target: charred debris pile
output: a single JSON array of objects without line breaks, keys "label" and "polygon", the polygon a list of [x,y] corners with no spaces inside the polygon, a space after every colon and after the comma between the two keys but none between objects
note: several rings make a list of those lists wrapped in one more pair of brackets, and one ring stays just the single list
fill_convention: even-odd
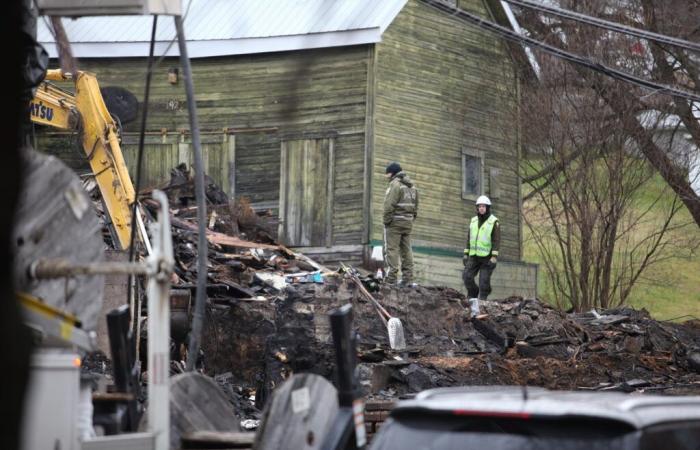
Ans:
[{"label": "charred debris pile", "polygon": [[469,318],[463,296],[455,290],[431,287],[382,289],[374,294],[389,312],[403,321],[408,347],[404,352],[390,351],[385,327],[370,304],[364,301],[353,282],[340,276],[328,278],[322,285],[288,286],[283,294],[271,302],[241,303],[211,310],[206,342],[208,368],[214,373],[228,372],[237,383],[254,387],[259,399],[292,373],[303,371],[317,373],[332,378],[333,366],[327,312],[347,302],[353,302],[356,328],[359,335],[358,356],[360,381],[366,394],[373,398],[396,398],[428,388],[461,385],[526,385],[560,389],[613,390],[676,393],[700,392],[699,357],[700,329],[692,324],[674,324],[655,321],[646,313],[625,308],[597,313],[563,314],[536,300],[513,298],[484,302],[481,317]]},{"label": "charred debris pile", "polygon": [[[209,260],[207,294],[209,299],[200,367],[218,382],[242,418],[255,418],[273,390],[294,372],[313,372],[333,379],[333,354],[327,312],[349,302],[354,306],[354,324],[358,334],[358,375],[366,397],[379,400],[400,398],[427,388],[461,385],[525,385],[561,389],[614,390],[683,394],[700,392],[700,324],[689,322],[682,324],[658,322],[645,312],[627,308],[574,314],[565,314],[535,299],[511,298],[482,302],[481,315],[471,318],[465,297],[453,289],[437,287],[399,288],[382,287],[367,273],[361,281],[388,311],[403,322],[408,347],[399,353],[390,349],[385,325],[348,274],[329,269],[276,243],[271,228],[276,222],[270,213],[257,213],[244,201],[233,202],[209,178],[207,183]],[[177,167],[166,191],[170,199],[177,275],[172,289],[193,293],[196,281],[196,216],[192,180],[185,167]],[[184,358],[184,335],[175,343],[173,359]],[[153,213],[154,205],[145,200],[146,209]]]}]

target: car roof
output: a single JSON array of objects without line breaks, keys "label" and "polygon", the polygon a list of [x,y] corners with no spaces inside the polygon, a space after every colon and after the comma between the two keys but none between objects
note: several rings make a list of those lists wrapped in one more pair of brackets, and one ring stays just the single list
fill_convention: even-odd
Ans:
[{"label": "car roof", "polygon": [[619,421],[638,429],[669,422],[700,420],[700,396],[633,395],[615,392],[553,391],[541,388],[513,386],[483,386],[434,389],[422,392],[413,399],[399,402],[391,415],[396,415],[412,410],[456,413],[460,415],[523,418],[529,417],[550,418],[578,417]]}]

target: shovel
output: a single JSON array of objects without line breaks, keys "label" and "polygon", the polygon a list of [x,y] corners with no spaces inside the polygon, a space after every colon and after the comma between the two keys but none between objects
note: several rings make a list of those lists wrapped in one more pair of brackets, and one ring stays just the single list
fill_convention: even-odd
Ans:
[{"label": "shovel", "polygon": [[390,348],[394,350],[403,350],[406,348],[406,344],[403,326],[399,318],[392,317],[386,309],[369,293],[356,275],[348,270],[346,270],[349,275],[359,288],[361,293],[374,305],[375,309],[387,328],[389,338]]}]

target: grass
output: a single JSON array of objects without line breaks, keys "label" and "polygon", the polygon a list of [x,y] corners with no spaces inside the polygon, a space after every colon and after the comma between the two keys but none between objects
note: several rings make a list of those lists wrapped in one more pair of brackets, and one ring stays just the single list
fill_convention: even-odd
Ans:
[{"label": "grass", "polygon": [[[692,256],[680,255],[655,265],[641,276],[645,278],[636,283],[628,300],[628,304],[638,309],[644,308],[657,320],[674,320],[681,321],[696,317],[700,319],[700,253]],[[641,192],[636,207],[641,210],[649,206],[659,194],[664,195],[664,202],[653,209],[654,214],[662,214],[663,206],[668,206],[674,197],[660,177],[654,177]],[[541,264],[542,259],[535,243],[530,237],[528,227],[524,226],[524,260]],[[553,290],[543,265],[541,265],[538,289],[540,297],[554,304]],[[684,239],[688,237],[700,238],[700,229],[695,223],[691,223],[676,232],[678,238]],[[674,219],[679,223],[689,223],[693,220],[684,206]]]},{"label": "grass", "polygon": [[635,286],[631,295],[630,305],[636,308],[643,308],[650,312],[654,318],[661,320],[676,319],[680,321],[692,318],[700,318],[700,258],[696,257],[689,260],[672,260],[655,268],[657,278],[668,282],[642,282]]}]

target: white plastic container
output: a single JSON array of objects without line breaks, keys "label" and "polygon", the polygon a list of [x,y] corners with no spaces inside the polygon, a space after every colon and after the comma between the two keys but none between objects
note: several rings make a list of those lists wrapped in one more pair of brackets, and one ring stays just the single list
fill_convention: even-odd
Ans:
[{"label": "white plastic container", "polygon": [[70,450],[79,449],[77,420],[78,416],[80,376],[80,360],[78,354],[62,349],[40,349],[32,355],[30,366],[30,377],[25,406],[22,435],[22,450],[53,449]]}]

